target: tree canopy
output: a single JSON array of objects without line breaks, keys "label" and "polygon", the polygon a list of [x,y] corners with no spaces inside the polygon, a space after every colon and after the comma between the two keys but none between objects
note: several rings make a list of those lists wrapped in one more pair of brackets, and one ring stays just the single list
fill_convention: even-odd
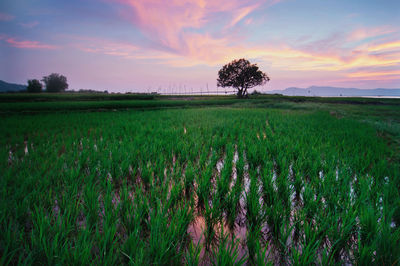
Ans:
[{"label": "tree canopy", "polygon": [[239,59],[231,62],[225,65],[218,71],[217,87],[232,87],[236,89],[238,97],[247,97],[248,93],[247,90],[253,87],[263,85],[271,79],[267,75],[260,70],[256,64],[251,64],[248,60],[244,59]]},{"label": "tree canopy", "polygon": [[44,76],[42,80],[45,83],[47,92],[60,92],[65,91],[68,87],[67,78],[64,76],[57,73],[53,73],[48,76]]},{"label": "tree canopy", "polygon": [[42,87],[43,87],[39,80],[35,79],[31,79],[33,80],[28,80],[27,92],[34,93],[40,93],[42,91]]}]

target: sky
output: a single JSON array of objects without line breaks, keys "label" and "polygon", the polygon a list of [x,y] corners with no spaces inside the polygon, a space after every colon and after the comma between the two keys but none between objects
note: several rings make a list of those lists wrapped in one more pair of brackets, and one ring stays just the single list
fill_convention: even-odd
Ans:
[{"label": "sky", "polygon": [[67,0],[0,0],[0,79],[12,83],[26,84],[28,79],[39,79],[51,73],[59,73],[67,77],[70,90],[88,89],[113,92],[185,92],[216,89],[218,70],[224,65],[235,59],[245,58],[259,66],[271,79],[267,84],[255,89],[263,91],[284,89],[288,87],[331,86],[368,89],[377,88],[400,88],[400,0]]}]

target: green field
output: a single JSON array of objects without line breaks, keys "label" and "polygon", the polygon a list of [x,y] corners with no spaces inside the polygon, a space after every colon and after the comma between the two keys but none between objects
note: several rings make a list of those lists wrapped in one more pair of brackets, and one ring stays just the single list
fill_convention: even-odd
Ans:
[{"label": "green field", "polygon": [[0,95],[0,225],[0,264],[74,264],[196,265],[215,264],[219,265],[248,264],[328,265],[357,264],[396,265],[400,263],[400,99],[316,98],[275,96],[259,96],[243,101],[230,96],[220,97],[116,96],[38,95]]}]

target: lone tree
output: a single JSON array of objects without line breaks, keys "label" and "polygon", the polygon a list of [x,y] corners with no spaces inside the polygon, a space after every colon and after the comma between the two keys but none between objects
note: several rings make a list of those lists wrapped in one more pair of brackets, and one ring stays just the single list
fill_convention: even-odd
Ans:
[{"label": "lone tree", "polygon": [[45,83],[47,92],[61,92],[65,91],[68,87],[67,79],[65,76],[55,73],[53,73],[48,76],[44,76],[42,80]]},{"label": "lone tree", "polygon": [[33,80],[28,80],[27,92],[32,93],[38,93],[42,92],[42,87],[43,87],[39,80],[35,79],[31,79]]},{"label": "lone tree", "polygon": [[257,86],[262,85],[269,81],[270,79],[267,75],[260,70],[256,64],[251,64],[248,60],[244,59],[238,59],[240,60],[235,60],[224,66],[219,70],[217,82],[217,87],[233,87],[238,91],[236,95],[240,98],[247,97],[248,95],[247,89]]}]

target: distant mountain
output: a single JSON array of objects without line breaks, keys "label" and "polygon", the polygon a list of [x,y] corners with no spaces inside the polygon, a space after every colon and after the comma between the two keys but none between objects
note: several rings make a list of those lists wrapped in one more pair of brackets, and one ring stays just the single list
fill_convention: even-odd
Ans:
[{"label": "distant mountain", "polygon": [[4,81],[0,80],[0,92],[13,92],[24,91],[26,90],[26,86],[24,85],[9,83],[8,83]]},{"label": "distant mountain", "polygon": [[292,96],[339,96],[337,97],[344,96],[400,96],[400,89],[386,89],[382,88],[372,89],[343,88],[337,87],[328,87],[310,86],[312,87],[304,88],[290,87],[283,90],[276,90],[267,92],[272,94],[275,93]]}]

